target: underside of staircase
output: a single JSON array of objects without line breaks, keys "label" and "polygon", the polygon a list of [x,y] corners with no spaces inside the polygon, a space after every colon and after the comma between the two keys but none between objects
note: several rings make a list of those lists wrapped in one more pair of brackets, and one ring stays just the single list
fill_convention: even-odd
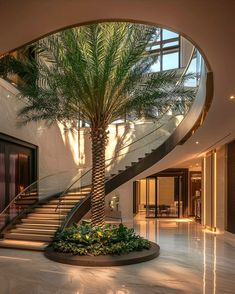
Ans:
[{"label": "underside of staircase", "polygon": [[[33,250],[44,250],[47,245],[51,242],[57,230],[60,226],[61,221],[63,222],[67,215],[74,206],[75,204],[79,202],[90,193],[90,188],[87,187],[77,192],[70,192],[64,195],[60,200],[59,210],[57,208],[59,201],[55,196],[47,200],[37,203],[32,210],[23,216],[13,225],[5,230],[3,234],[3,238],[0,242],[0,247],[9,248]],[[30,205],[30,202],[36,202],[37,195],[32,195],[17,201],[16,205],[20,205],[22,207]]]}]

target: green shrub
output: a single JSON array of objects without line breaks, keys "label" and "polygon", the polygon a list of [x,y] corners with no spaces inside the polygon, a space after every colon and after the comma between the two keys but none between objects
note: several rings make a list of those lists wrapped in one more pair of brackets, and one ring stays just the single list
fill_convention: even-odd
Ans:
[{"label": "green shrub", "polygon": [[91,224],[86,223],[79,226],[75,225],[68,228],[63,231],[58,231],[53,241],[52,245],[55,250],[59,252],[70,253],[74,255],[92,255],[96,256],[99,255],[116,254],[118,255],[135,251],[139,251],[143,249],[150,249],[150,242],[147,240],[135,234],[134,229],[130,229],[122,224],[118,225],[107,225],[103,228],[99,227],[92,227]]}]

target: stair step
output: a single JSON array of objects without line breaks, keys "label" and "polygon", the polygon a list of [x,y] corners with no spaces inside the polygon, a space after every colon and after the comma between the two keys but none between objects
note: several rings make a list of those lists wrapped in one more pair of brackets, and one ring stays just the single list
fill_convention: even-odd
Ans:
[{"label": "stair step", "polygon": [[53,230],[57,230],[60,226],[59,224],[55,224],[41,223],[20,223],[15,226],[15,228],[30,229],[36,229],[34,230],[40,229]]},{"label": "stair step", "polygon": [[86,191],[74,192],[69,192],[64,195],[67,196],[67,195],[70,196],[82,196],[89,193],[91,191],[89,190],[84,190]]},{"label": "stair step", "polygon": [[21,240],[37,241],[50,242],[53,238],[53,236],[50,236],[41,234],[37,234],[27,233],[29,234],[23,233],[9,233],[11,232],[4,234],[4,238],[8,239]]},{"label": "stair step", "polygon": [[37,196],[23,196],[25,197],[17,198],[15,201],[30,200],[37,200],[40,198]]},{"label": "stair step", "polygon": [[[73,205],[79,201],[80,201],[80,198],[77,202],[77,200],[63,199],[64,200],[60,201],[60,205],[61,204],[67,205],[65,204]],[[59,203],[59,201],[57,200],[52,200],[48,202],[47,201],[48,205],[56,205],[56,207]]]},{"label": "stair step", "polygon": [[21,223],[33,225],[39,224],[60,225],[60,220],[62,219],[55,219],[49,218],[49,219],[33,218],[25,218],[21,220],[23,222]]},{"label": "stair step", "polygon": [[48,220],[57,219],[55,220],[59,219],[63,219],[67,216],[63,214],[61,215],[57,213],[53,215],[54,214],[38,213],[34,213],[32,214],[28,214],[27,217],[29,219],[50,219]]},{"label": "stair step", "polygon": [[0,247],[5,248],[22,249],[31,250],[42,251],[47,247],[49,243],[48,242],[30,241],[25,241],[10,239],[3,239],[5,240],[0,240]]},{"label": "stair step", "polygon": [[37,208],[33,211],[36,213],[51,214],[55,214],[62,213],[66,214],[71,210],[70,208],[66,208],[59,206],[57,210],[55,212],[55,208],[54,207],[52,208],[47,208],[41,207],[42,208]]},{"label": "stair step", "polygon": [[11,228],[10,233],[16,233],[25,234],[23,233],[30,234],[36,234],[45,235],[54,236],[54,235],[56,231],[56,229],[50,229],[34,228],[27,228],[17,227],[19,228],[12,229]]},{"label": "stair step", "polygon": [[[36,208],[44,208],[48,209],[46,208],[50,209],[48,208],[56,209],[58,205],[58,203],[54,203],[56,204],[51,204],[37,205]],[[60,203],[60,207],[63,208],[63,207],[67,209],[67,208],[71,208],[75,206],[72,204],[68,204],[63,202],[63,201]]]},{"label": "stair step", "polygon": [[79,200],[84,198],[87,194],[79,196],[75,195],[74,196],[72,195],[68,195],[62,197],[64,198],[61,198],[61,201],[66,200]]},{"label": "stair step", "polygon": [[28,206],[35,203],[37,201],[25,200],[19,200],[21,201],[17,201],[16,200],[15,205],[19,206],[24,205]]},{"label": "stair step", "polygon": [[20,205],[16,204],[16,207],[19,207],[24,209],[29,207],[31,205],[29,204],[18,204]]}]

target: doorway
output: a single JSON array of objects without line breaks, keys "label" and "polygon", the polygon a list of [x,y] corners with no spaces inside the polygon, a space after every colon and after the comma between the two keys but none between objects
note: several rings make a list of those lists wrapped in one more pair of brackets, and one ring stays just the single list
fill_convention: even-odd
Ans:
[{"label": "doorway", "polygon": [[201,221],[201,191],[201,177],[202,179],[201,171],[191,171],[190,174],[190,216],[194,217],[196,221],[200,223]]},{"label": "doorway", "polygon": [[[3,140],[0,137],[0,212],[4,209],[15,196],[21,192],[28,186],[37,179],[36,158],[36,145],[33,149],[28,146],[24,146],[15,142],[10,142],[14,140],[9,141],[5,140],[5,135]],[[15,138],[14,141],[18,141]]]},{"label": "doorway", "polygon": [[188,195],[187,193],[188,187],[188,183],[187,179],[188,171],[168,170],[135,182],[134,183],[134,196],[133,200],[134,205],[133,210],[134,214],[140,213],[145,215],[148,218],[179,218],[188,216],[187,213],[188,204],[187,199]]}]

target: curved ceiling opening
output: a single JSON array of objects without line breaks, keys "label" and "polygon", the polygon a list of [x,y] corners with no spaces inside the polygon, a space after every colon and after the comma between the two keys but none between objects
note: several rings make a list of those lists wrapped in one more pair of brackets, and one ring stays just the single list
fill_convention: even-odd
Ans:
[{"label": "curved ceiling opening", "polygon": [[[175,129],[183,120],[196,100],[202,76],[205,72],[205,63],[198,49],[189,41],[178,33],[168,29],[156,26],[126,22],[101,22],[67,29],[48,36],[1,58],[2,64],[2,76],[19,85],[23,96],[26,97],[26,106],[21,113],[25,122],[36,120],[49,120],[49,123],[58,121],[70,128],[75,127],[79,116],[79,124],[83,126],[95,124],[91,113],[95,107],[106,123],[105,128],[111,123],[119,124],[128,121],[134,121],[141,124],[142,118],[147,118],[152,122],[165,127],[164,138],[172,134]],[[18,71],[16,75],[4,71],[4,66],[12,61]],[[149,125],[149,138],[153,139],[156,125]],[[41,109],[33,109],[38,102],[38,92],[42,101]],[[139,136],[135,135],[134,139],[139,140],[146,135],[146,131]],[[25,86],[26,84],[37,85],[37,90]],[[94,105],[92,98],[100,97]],[[51,102],[45,99],[45,95],[51,98]],[[71,107],[65,110],[68,101]],[[101,118],[97,118],[96,122],[100,122]],[[119,97],[124,93],[124,99]],[[88,98],[84,101],[83,96]]]},{"label": "curved ceiling opening", "polygon": [[[86,71],[89,66],[88,63],[93,61],[92,59],[97,58],[96,63],[97,75],[106,70],[104,66],[102,67],[100,61],[103,57],[102,63],[105,64],[112,54],[116,54],[121,48],[124,52],[126,45],[132,46],[130,42],[125,42],[129,38],[133,38],[133,46],[139,46],[143,40],[138,43],[136,39],[140,38],[144,39],[143,34],[148,39],[145,43],[143,52],[139,56],[139,61],[132,65],[132,69],[140,63],[142,67],[147,67],[141,72],[144,74],[168,73],[172,72],[176,75],[178,79],[175,83],[176,86],[183,82],[185,87],[196,90],[199,86],[202,69],[205,63],[199,50],[190,41],[180,34],[172,30],[158,26],[126,22],[116,22],[108,21],[83,25],[76,27],[66,29],[47,36],[37,41],[23,47],[0,58],[0,76],[7,79],[14,85],[19,83],[21,73],[16,75],[9,72],[8,63],[11,62],[11,58],[20,60],[25,59],[34,60],[38,61],[40,55],[44,61],[44,67],[51,63],[55,62],[55,51],[61,50],[57,57],[57,62],[59,62],[59,54],[69,55],[69,51],[71,51],[71,59],[77,54],[76,49],[84,55],[80,57],[86,62]],[[93,50],[97,50],[89,62],[86,56]],[[192,101],[185,103],[183,112],[187,112]],[[161,115],[163,111],[158,108],[153,110]],[[168,103],[169,113],[175,110]],[[68,66],[73,66],[76,62],[76,58]],[[44,81],[41,77],[41,83],[48,83],[48,81]],[[62,71],[62,67],[66,68],[66,64],[60,65]],[[179,101],[174,101],[174,104],[180,104]],[[85,51],[84,46],[87,46],[87,54]],[[113,48],[107,43],[113,43]],[[40,67],[40,62],[34,65]],[[104,51],[99,55],[98,50]],[[104,57],[107,52],[111,55]],[[125,37],[120,37],[121,34],[125,34]],[[115,116],[118,122],[119,117]],[[70,42],[75,42],[78,44],[73,44]],[[125,54],[120,58],[125,58]],[[44,71],[41,76],[45,75]],[[69,59],[67,58],[67,64]],[[119,118],[123,120],[123,117]]]}]

